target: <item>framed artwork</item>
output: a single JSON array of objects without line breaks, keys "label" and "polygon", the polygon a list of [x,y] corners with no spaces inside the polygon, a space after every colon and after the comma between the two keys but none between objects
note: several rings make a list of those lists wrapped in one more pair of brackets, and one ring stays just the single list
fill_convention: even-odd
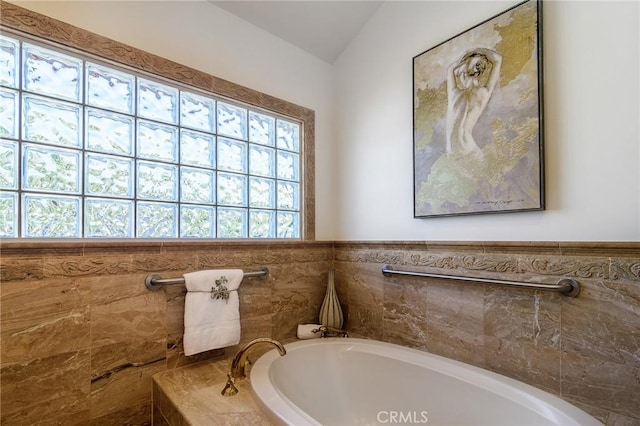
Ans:
[{"label": "framed artwork", "polygon": [[414,57],[413,63],[414,199],[414,216],[418,218],[501,212],[544,210],[541,24],[541,1],[530,0],[519,4]]}]

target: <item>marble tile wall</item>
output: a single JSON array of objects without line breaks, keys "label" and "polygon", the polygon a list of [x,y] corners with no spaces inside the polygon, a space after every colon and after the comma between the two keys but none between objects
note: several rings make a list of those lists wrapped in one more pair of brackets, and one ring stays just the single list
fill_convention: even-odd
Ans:
[{"label": "marble tile wall", "polygon": [[[183,273],[201,269],[239,267],[247,270],[258,270],[262,265],[270,267],[268,279],[246,278],[240,288],[242,344],[256,337],[294,338],[297,323],[314,321],[320,306],[333,256],[333,243],[164,243],[144,242],[132,243],[87,242],[53,243],[3,242],[0,270],[0,423],[4,425],[49,424],[137,425],[150,423],[151,376],[156,373],[205,359],[223,356],[225,350],[215,350],[189,357],[183,354],[182,341],[185,285],[175,285],[156,291],[146,290],[144,279],[149,273],[158,273],[165,277],[180,277]],[[235,353],[238,347],[227,348],[227,353]]]},{"label": "marble tile wall", "polygon": [[[375,338],[447,356],[513,377],[558,395],[591,413],[610,426],[640,425],[640,243],[401,243],[397,242],[187,243],[112,243],[106,242],[34,243],[3,243],[0,269],[0,424],[149,424],[152,374],[225,354],[220,350],[185,358],[182,349],[184,285],[173,285],[152,293],[143,286],[144,279],[150,272],[173,278],[192,270],[221,267],[270,268],[269,279],[245,279],[240,291],[243,342],[263,335],[285,340],[294,337],[297,323],[315,321],[325,290],[328,268],[335,265],[337,291],[346,313],[348,330],[354,335]],[[547,292],[413,277],[383,277],[380,267],[387,262],[398,269],[553,283],[568,275],[582,283],[582,293],[574,299]]]},{"label": "marble tile wall", "polygon": [[[450,243],[406,243],[336,242],[335,247],[336,283],[339,297],[348,315],[347,327],[352,333],[416,348],[459,360],[515,378],[555,394],[587,411],[608,425],[640,425],[640,243],[492,243],[472,242]],[[382,264],[391,264],[394,268],[444,274],[475,276],[506,280],[531,281],[556,284],[561,277],[572,277],[580,282],[583,292],[575,299],[554,293],[438,279],[401,276],[384,277],[381,272]]]}]

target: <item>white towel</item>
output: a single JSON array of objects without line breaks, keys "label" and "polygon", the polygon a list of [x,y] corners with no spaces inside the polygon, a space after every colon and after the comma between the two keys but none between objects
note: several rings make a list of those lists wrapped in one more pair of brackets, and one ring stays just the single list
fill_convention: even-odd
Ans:
[{"label": "white towel", "polygon": [[[183,342],[184,350],[187,356],[213,349],[236,345],[240,340],[240,327],[239,300],[237,290],[243,278],[243,271],[238,269],[227,269],[225,270],[205,270],[184,274],[187,291],[185,302],[184,327],[185,327]],[[228,301],[212,298],[212,287],[216,289],[216,281],[224,277],[229,281],[225,285],[229,291]]]}]

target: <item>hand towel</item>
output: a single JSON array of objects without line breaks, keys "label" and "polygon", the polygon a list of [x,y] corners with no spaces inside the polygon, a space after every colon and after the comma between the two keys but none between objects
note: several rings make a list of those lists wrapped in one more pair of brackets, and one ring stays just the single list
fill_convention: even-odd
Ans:
[{"label": "hand towel", "polygon": [[299,324],[297,328],[297,339],[307,339],[320,338],[322,334],[320,330],[321,325],[317,324]]},{"label": "hand towel", "polygon": [[[243,271],[238,269],[224,269],[219,270],[205,270],[184,274],[187,291],[185,300],[184,329],[183,343],[185,354],[188,356],[213,349],[236,345],[240,340],[240,326],[239,301],[237,290],[243,278]],[[212,288],[216,290],[216,280],[225,280],[229,280],[224,284],[229,292],[228,300],[216,299],[212,295]]]}]

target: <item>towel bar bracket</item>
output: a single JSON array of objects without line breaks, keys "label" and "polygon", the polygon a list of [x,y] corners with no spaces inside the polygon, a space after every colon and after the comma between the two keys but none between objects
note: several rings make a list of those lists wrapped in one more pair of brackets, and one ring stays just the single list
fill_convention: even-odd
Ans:
[{"label": "towel bar bracket", "polygon": [[570,286],[571,290],[567,290],[561,291],[562,294],[569,297],[575,297],[579,294],[581,289],[580,285],[576,280],[569,278],[564,278],[558,282],[558,286]]},{"label": "towel bar bracket", "polygon": [[157,281],[161,279],[161,276],[158,274],[150,274],[152,275],[148,275],[145,279],[145,284],[146,288],[153,291],[158,290],[162,288],[162,284],[158,284],[154,282]]}]

